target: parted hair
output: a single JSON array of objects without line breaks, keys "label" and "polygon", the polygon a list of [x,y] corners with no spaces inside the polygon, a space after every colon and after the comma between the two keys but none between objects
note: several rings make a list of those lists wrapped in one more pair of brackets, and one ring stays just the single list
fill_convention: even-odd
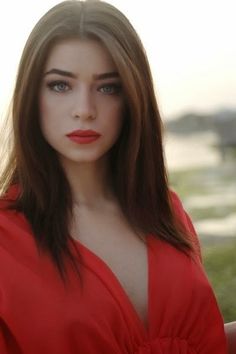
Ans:
[{"label": "parted hair", "polygon": [[130,22],[117,8],[103,1],[83,1],[72,0],[61,2],[48,11],[37,23],[29,36],[21,57],[12,103],[12,146],[7,163],[0,180],[3,196],[14,183],[20,187],[17,199],[11,203],[11,208],[23,212],[31,226],[33,235],[39,248],[49,253],[61,275],[65,274],[65,259],[70,260],[76,266],[76,260],[71,248],[73,242],[69,234],[69,227],[72,215],[72,197],[69,184],[55,152],[46,141],[41,133],[38,102],[40,86],[46,61],[54,45],[65,40],[75,38],[83,40],[91,39],[99,41],[108,51],[114,62],[120,77],[125,98],[125,119],[119,139],[110,152],[110,161],[114,190],[124,213],[131,226],[138,232],[155,235],[183,251],[189,251],[191,247],[188,237],[176,217],[172,206],[164,157],[162,137],[162,123],[154,91],[151,73],[145,51],[139,37]]}]

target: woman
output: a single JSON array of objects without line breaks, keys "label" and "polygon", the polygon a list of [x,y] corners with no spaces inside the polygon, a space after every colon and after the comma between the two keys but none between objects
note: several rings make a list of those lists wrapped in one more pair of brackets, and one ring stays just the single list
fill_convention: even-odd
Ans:
[{"label": "woman", "polygon": [[198,242],[190,220],[176,195],[169,189],[164,162],[161,133],[161,121],[154,94],[149,66],[141,42],[128,20],[114,7],[103,2],[64,1],[53,8],[36,24],[27,42],[21,59],[14,93],[12,110],[14,143],[1,180],[2,194],[0,216],[0,273],[1,353],[22,353],[26,354],[113,353],[191,353],[222,354],[226,352],[223,324],[212,290],[201,267]]},{"label": "woman", "polygon": [[236,349],[236,321],[232,321],[232,322],[225,323],[225,331],[227,340],[228,354],[234,354]]}]

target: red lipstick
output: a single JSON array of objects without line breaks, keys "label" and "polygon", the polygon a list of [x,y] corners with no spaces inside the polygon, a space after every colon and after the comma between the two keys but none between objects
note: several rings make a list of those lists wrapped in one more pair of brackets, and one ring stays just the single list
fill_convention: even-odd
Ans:
[{"label": "red lipstick", "polygon": [[71,132],[66,135],[69,139],[78,144],[87,144],[91,143],[95,141],[102,135],[97,132],[92,130],[76,130],[72,132]]}]

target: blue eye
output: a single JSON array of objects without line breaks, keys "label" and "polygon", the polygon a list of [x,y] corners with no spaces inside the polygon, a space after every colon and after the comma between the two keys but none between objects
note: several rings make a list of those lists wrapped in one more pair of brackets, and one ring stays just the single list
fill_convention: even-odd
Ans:
[{"label": "blue eye", "polygon": [[70,88],[67,82],[63,81],[53,81],[49,83],[48,86],[50,89],[51,90],[59,93],[68,91]]},{"label": "blue eye", "polygon": [[117,83],[111,83],[109,84],[105,84],[99,87],[99,91],[103,93],[103,94],[112,95],[112,94],[116,94],[120,93],[121,89],[121,84]]}]

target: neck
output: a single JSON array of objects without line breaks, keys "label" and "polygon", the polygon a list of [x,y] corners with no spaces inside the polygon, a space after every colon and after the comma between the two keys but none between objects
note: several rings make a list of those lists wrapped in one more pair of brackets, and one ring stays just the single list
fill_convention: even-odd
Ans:
[{"label": "neck", "polygon": [[91,208],[95,207],[99,207],[104,201],[113,200],[115,199],[112,187],[110,172],[107,161],[103,160],[94,162],[76,163],[67,161],[62,163],[62,165],[66,175],[71,188],[73,197],[74,203],[77,207],[87,207]]}]

